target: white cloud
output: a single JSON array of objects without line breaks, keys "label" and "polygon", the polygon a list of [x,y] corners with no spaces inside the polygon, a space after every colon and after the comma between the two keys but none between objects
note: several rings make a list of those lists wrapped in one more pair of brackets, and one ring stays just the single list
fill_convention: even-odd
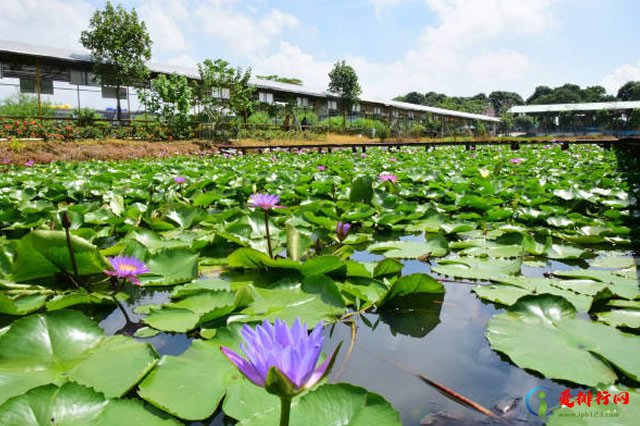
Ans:
[{"label": "white cloud", "polygon": [[469,73],[476,79],[480,81],[494,83],[497,81],[511,81],[518,80],[526,71],[529,64],[529,60],[526,56],[519,52],[511,50],[501,50],[477,56],[471,59],[467,66]]},{"label": "white cloud", "polygon": [[145,22],[150,35],[153,41],[153,50],[162,52],[187,49],[190,46],[181,28],[185,28],[189,21],[189,12],[185,3],[181,0],[169,1],[171,0],[153,0],[142,4],[138,11],[141,18]]},{"label": "white cloud", "polygon": [[0,39],[13,40],[56,47],[76,49],[81,47],[79,40],[81,31],[86,29],[93,9],[86,0],[2,0],[0,16]]},{"label": "white cloud", "polygon": [[612,95],[616,95],[620,87],[629,81],[640,81],[640,60],[636,65],[628,64],[622,66],[616,69],[602,79],[600,84]]},{"label": "white cloud", "polygon": [[[449,94],[468,95],[496,89],[497,82],[509,85],[499,89],[518,90],[527,82],[531,61],[523,52],[490,47],[499,39],[515,35],[536,35],[547,29],[553,22],[549,9],[552,0],[425,0],[427,5],[438,14],[438,25],[425,27],[413,46],[397,61],[389,63],[377,63],[360,56],[352,56],[345,59],[356,69],[366,96],[389,98],[412,90],[445,92]],[[316,60],[312,55],[289,43],[280,43],[277,53],[262,56],[259,68],[265,72],[281,73],[302,78],[305,82],[326,87],[328,80],[326,76],[332,64]]]},{"label": "white cloud", "polygon": [[399,6],[401,4],[406,2],[408,0],[370,0],[374,9],[375,14],[378,18],[382,17],[385,11],[392,8]]},{"label": "white cloud", "polygon": [[295,28],[298,24],[298,19],[294,16],[276,9],[271,9],[269,13],[261,18],[240,13],[235,10],[235,5],[240,2],[237,0],[206,0],[196,10],[194,15],[200,18],[197,22],[208,33],[221,38],[231,45],[231,47],[246,53],[251,53],[268,48],[281,33],[287,29]]}]

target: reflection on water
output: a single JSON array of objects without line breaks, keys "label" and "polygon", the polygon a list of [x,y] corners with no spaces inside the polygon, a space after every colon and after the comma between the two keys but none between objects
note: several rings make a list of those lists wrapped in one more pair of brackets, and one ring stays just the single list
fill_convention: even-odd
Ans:
[{"label": "reflection on water", "polygon": [[[332,382],[346,381],[381,394],[400,412],[404,425],[539,424],[543,423],[526,409],[524,400],[528,392],[536,386],[545,386],[549,407],[555,407],[565,386],[542,378],[517,367],[491,349],[485,337],[486,323],[492,316],[502,311],[492,304],[483,302],[474,295],[469,284],[445,282],[445,294],[417,298],[412,296],[411,305],[419,305],[421,309],[406,309],[400,304],[392,309],[368,314],[356,319],[356,342],[351,358],[345,362],[346,348],[351,340],[351,328],[348,323],[325,328],[328,354],[342,340],[344,345],[331,378]],[[465,396],[489,409],[512,404],[515,400],[517,406],[498,420],[491,420],[484,415],[444,395],[417,377],[415,373],[421,374]],[[161,355],[179,355],[187,349],[192,339],[181,333],[161,333],[144,341],[151,343]],[[168,291],[150,291],[134,296],[130,304],[123,304],[131,322],[138,322],[144,317],[133,312],[137,306],[165,303],[169,298]],[[527,276],[542,277],[547,272],[584,266],[550,260],[523,265],[522,273]],[[99,323],[110,335],[127,325],[125,316],[118,308]],[[438,262],[434,260],[429,263],[414,261],[404,261],[403,275],[429,272]],[[213,425],[234,424],[219,411],[209,419],[191,425]],[[358,250],[351,258],[363,262],[380,261],[384,257]],[[266,278],[257,276],[257,280]]]}]

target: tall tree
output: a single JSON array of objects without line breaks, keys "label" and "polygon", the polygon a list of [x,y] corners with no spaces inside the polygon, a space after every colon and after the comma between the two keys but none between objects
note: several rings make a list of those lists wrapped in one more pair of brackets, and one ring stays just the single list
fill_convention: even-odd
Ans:
[{"label": "tall tree", "polygon": [[333,69],[329,72],[330,81],[328,90],[338,96],[338,103],[343,115],[343,129],[346,128],[346,119],[347,113],[358,100],[361,93],[361,88],[359,84],[357,75],[354,69],[343,60],[335,63]]},{"label": "tall tree", "polygon": [[116,91],[118,122],[121,118],[120,88],[143,83],[148,77],[148,70],[145,63],[151,58],[151,49],[152,41],[147,31],[145,23],[139,19],[135,9],[128,11],[121,5],[114,7],[108,0],[104,10],[96,10],[91,18],[88,30],[82,31],[80,39],[83,46],[91,52],[92,57],[95,62],[94,69],[95,74],[100,78],[101,83],[114,86]]},{"label": "tall tree", "polygon": [[197,91],[197,96],[210,122],[216,127],[225,115],[225,109],[229,109],[237,116],[241,117],[245,123],[253,111],[255,103],[253,96],[257,87],[249,84],[251,69],[234,68],[226,61],[219,59],[212,61],[207,59],[203,63],[198,65],[200,75],[200,79]]},{"label": "tall tree", "polygon": [[488,98],[496,114],[500,115],[508,111],[512,106],[516,105],[520,105],[524,104],[524,101],[520,95],[514,92],[499,91],[495,91],[490,94]]},{"label": "tall tree", "polygon": [[617,98],[622,101],[629,101],[640,100],[640,81],[629,81],[619,88],[617,95]]},{"label": "tall tree", "polygon": [[157,115],[163,123],[165,123],[170,130],[172,136],[178,139],[186,138],[190,136],[190,122],[189,115],[192,104],[192,90],[186,77],[178,75],[172,74],[168,76],[161,75],[151,81],[150,89],[138,89],[138,97],[142,103],[150,113]]},{"label": "tall tree", "polygon": [[534,91],[534,92],[526,101],[527,104],[535,104],[541,98],[552,93],[553,89],[552,89],[548,86],[537,86]]}]

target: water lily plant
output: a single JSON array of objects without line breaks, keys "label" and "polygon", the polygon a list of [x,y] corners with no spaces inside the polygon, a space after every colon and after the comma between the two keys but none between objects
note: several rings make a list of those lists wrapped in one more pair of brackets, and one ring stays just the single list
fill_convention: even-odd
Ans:
[{"label": "water lily plant", "polygon": [[337,355],[339,347],[323,363],[318,363],[323,344],[322,323],[318,323],[309,334],[306,327],[297,319],[290,328],[284,321],[277,319],[273,325],[266,320],[254,329],[247,325],[243,326],[241,333],[244,341],[240,346],[246,359],[227,347],[221,347],[222,352],[240,371],[246,378],[256,385],[262,387],[268,392],[279,397],[281,401],[280,425],[285,426],[289,424],[290,411],[292,398],[304,391],[311,388],[328,375]]},{"label": "water lily plant", "polygon": [[182,184],[186,182],[186,177],[180,176],[175,176],[174,178],[174,182],[177,184]]},{"label": "water lily plant", "polygon": [[128,281],[136,285],[142,285],[138,277],[139,275],[150,272],[145,263],[132,256],[119,256],[111,257],[107,258],[113,270],[105,270],[104,273],[108,275],[116,277],[124,281]]},{"label": "water lily plant", "polygon": [[270,237],[269,224],[268,216],[271,209],[280,208],[284,208],[284,206],[279,205],[280,197],[279,195],[262,193],[257,194],[251,194],[250,199],[251,205],[255,208],[259,208],[263,209],[264,213],[265,228],[268,251],[271,258],[273,258],[272,246]]},{"label": "water lily plant", "polygon": [[341,244],[347,237],[351,228],[351,224],[348,223],[338,222],[336,228],[336,232],[338,240],[339,240]]},{"label": "water lily plant", "polygon": [[395,174],[385,173],[381,173],[379,177],[380,181],[385,182],[387,181],[392,183],[395,184],[397,183],[398,179],[398,178]]},{"label": "water lily plant", "polygon": [[513,164],[519,164],[523,162],[525,160],[522,158],[512,158],[508,161]]}]

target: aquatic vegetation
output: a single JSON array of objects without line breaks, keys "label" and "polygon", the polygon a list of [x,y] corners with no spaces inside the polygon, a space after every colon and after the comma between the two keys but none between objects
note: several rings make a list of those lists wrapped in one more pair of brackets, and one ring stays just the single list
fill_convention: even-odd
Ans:
[{"label": "aquatic vegetation", "polygon": [[[255,324],[278,323],[273,332],[287,324],[348,324],[352,318],[375,318],[368,327],[386,324],[389,332],[421,339],[439,326],[446,284],[497,309],[486,330],[490,347],[503,355],[503,362],[566,383],[592,387],[600,383],[616,387],[640,381],[640,367],[630,354],[636,353],[640,291],[631,251],[638,244],[633,181],[618,166],[614,151],[575,146],[568,151],[522,146],[512,167],[513,152],[503,147],[477,147],[473,156],[459,148],[405,149],[391,153],[371,147],[365,157],[348,151],[233,155],[122,162],[54,163],[26,169],[19,164],[2,165],[0,185],[0,320],[0,383],[7,383],[6,401],[0,403],[0,420],[11,414],[22,400],[50,398],[53,405],[65,402],[51,395],[87,395],[104,405],[105,418],[126,408],[164,422],[207,420],[216,410],[247,425],[277,423],[279,399],[253,384],[267,387],[264,364],[252,371],[243,334],[257,337]],[[291,423],[307,424],[376,413],[391,424],[400,424],[398,413],[381,397],[354,385],[318,383],[307,374],[323,365],[314,353],[292,373],[274,351],[272,360],[291,384],[290,392],[308,388],[291,406]],[[138,340],[173,332],[187,340],[186,352],[158,357],[151,347],[124,336],[105,336],[97,325],[118,303],[139,316]],[[65,344],[55,349],[78,356],[62,366],[46,364],[37,342],[26,338],[40,322],[51,325],[48,332],[65,336]],[[125,364],[126,355],[140,361],[136,368],[112,378],[101,372],[109,362]],[[355,411],[323,410],[326,400],[352,403]],[[319,334],[296,325],[295,335],[316,342]],[[248,380],[223,355],[220,347],[248,374]],[[114,293],[114,281],[137,283]],[[81,335],[92,335],[90,348],[75,338]],[[27,377],[21,369],[25,365],[37,372]],[[246,405],[246,394],[260,403]],[[118,352],[107,360],[111,345]],[[594,368],[575,368],[582,361]],[[142,402],[156,406],[152,413]]]},{"label": "aquatic vegetation", "polygon": [[105,270],[104,273],[108,275],[116,277],[136,285],[142,285],[138,277],[139,275],[150,272],[144,263],[132,256],[115,256],[108,259],[113,270]]}]

